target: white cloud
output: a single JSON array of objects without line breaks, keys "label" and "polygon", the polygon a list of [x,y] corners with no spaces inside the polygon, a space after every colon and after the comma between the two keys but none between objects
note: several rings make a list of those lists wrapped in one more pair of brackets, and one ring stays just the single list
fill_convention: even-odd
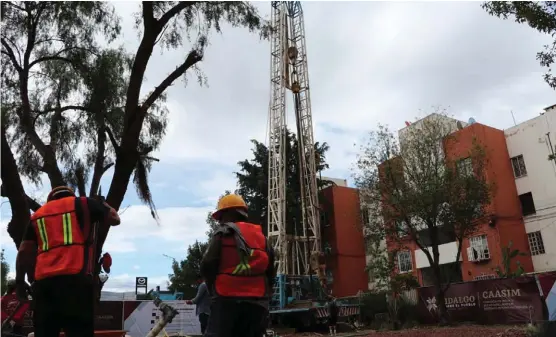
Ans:
[{"label": "white cloud", "polygon": [[135,270],[139,270],[140,268],[140,266],[138,265],[134,265],[133,268]]},{"label": "white cloud", "polygon": [[[128,274],[120,274],[122,275],[111,276],[105,284],[102,291],[122,292],[127,291],[135,291],[135,277]],[[147,284],[149,289],[153,289],[157,286],[160,286],[161,289],[167,289],[168,276],[156,276],[154,277],[148,277]]]},{"label": "white cloud", "polygon": [[138,247],[136,243],[137,239],[147,239],[153,242],[158,242],[162,245],[170,243],[175,243],[186,246],[192,243],[196,240],[205,240],[208,227],[205,221],[206,215],[210,208],[206,207],[184,207],[162,208],[158,210],[159,219],[160,225],[152,218],[148,206],[134,205],[125,210],[121,216],[121,225],[111,228],[106,242],[104,248],[105,251],[114,252],[132,252],[145,249],[145,247]]}]

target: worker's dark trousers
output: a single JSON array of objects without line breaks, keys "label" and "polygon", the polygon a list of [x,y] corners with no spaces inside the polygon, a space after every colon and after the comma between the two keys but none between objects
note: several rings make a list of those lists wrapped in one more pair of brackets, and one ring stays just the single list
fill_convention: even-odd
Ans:
[{"label": "worker's dark trousers", "polygon": [[91,281],[80,276],[58,276],[34,282],[33,288],[33,298],[35,307],[34,316],[35,327],[34,332],[35,337],[58,337],[61,330],[65,332],[65,337],[94,337],[94,299],[93,286]]},{"label": "worker's dark trousers", "polygon": [[216,299],[212,304],[207,329],[204,335],[206,337],[262,337],[265,332],[266,326],[264,326],[268,313],[267,309],[259,305],[254,303],[231,300]]}]

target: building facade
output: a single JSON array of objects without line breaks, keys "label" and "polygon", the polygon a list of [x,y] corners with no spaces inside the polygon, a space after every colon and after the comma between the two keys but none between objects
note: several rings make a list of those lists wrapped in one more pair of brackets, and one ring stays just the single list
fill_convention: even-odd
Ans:
[{"label": "building facade", "polygon": [[550,160],[549,156],[554,154],[556,143],[556,106],[552,106],[545,109],[544,113],[537,117],[505,130],[505,136],[518,198],[524,219],[525,227],[535,272],[551,271],[556,270],[556,221],[556,160]]},{"label": "building facade", "polygon": [[337,297],[354,296],[360,291],[366,291],[368,287],[368,277],[366,271],[365,245],[362,228],[359,193],[357,189],[343,186],[330,186],[320,191],[321,209],[321,234],[323,249],[325,254],[328,282],[331,287],[333,295]]},{"label": "building facade", "polygon": [[[511,245],[512,249],[516,249],[525,254],[512,260],[512,268],[516,269],[518,260],[525,272],[533,272],[541,264],[545,264],[556,256],[546,254],[546,246],[543,254],[538,253],[540,244],[539,234],[527,234],[538,231],[549,223],[550,209],[549,205],[551,198],[555,198],[556,189],[542,188],[542,183],[537,187],[540,200],[544,200],[542,214],[533,215],[521,195],[535,190],[531,183],[525,187],[516,187],[516,176],[512,158],[519,155],[507,141],[508,133],[470,120],[469,124],[445,117],[433,115],[426,118],[446,118],[446,124],[453,129],[450,139],[443,142],[444,156],[462,166],[472,166],[471,158],[467,157],[474,143],[479,143],[485,149],[486,163],[485,171],[488,182],[494,185],[490,204],[486,206],[487,216],[481,219],[477,231],[470,237],[464,239],[461,254],[457,257],[458,245],[454,234],[440,229],[439,260],[442,274],[451,282],[476,280],[492,278],[496,276],[495,268],[503,266],[503,250]],[[434,277],[425,253],[408,237],[401,245],[395,241],[387,240],[387,250],[392,251],[397,250],[397,273],[412,273],[423,286],[432,285]],[[544,176],[552,172],[552,179],[556,179],[556,170],[550,171],[553,164],[546,160],[548,156],[545,149],[543,162],[540,166]],[[419,121],[399,131],[400,142],[402,147],[407,128],[418,127]],[[532,131],[527,131],[536,135],[547,131],[538,126]],[[420,232],[421,237],[427,237],[426,229]],[[540,153],[536,160],[531,155],[531,161],[540,161]],[[550,234],[541,233],[548,238]],[[534,269],[533,260],[536,260]],[[556,120],[551,125],[556,125]],[[551,210],[556,214],[556,209]]]}]

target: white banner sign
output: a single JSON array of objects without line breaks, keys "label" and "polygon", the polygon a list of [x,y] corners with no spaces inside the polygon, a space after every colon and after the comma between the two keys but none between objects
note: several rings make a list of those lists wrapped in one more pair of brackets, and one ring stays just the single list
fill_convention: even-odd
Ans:
[{"label": "white banner sign", "polygon": [[[162,313],[156,307],[152,301],[146,301],[140,303],[138,307],[124,320],[124,328],[131,337],[144,337],[153,327],[156,321],[160,319]],[[173,307],[178,311],[178,315],[165,328],[167,335],[201,335],[200,324],[198,318],[195,314],[195,305],[189,305],[184,301],[166,301],[164,302]]]}]

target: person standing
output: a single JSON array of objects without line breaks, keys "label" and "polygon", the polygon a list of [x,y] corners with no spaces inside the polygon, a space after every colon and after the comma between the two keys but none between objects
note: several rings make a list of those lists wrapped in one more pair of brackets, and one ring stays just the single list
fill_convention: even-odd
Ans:
[{"label": "person standing", "polygon": [[329,317],[328,321],[330,336],[334,336],[336,335],[336,331],[337,323],[339,312],[339,308],[337,304],[336,300],[331,294],[328,299],[328,303],[327,304],[329,313]]},{"label": "person standing", "polygon": [[212,217],[220,223],[211,238],[201,264],[201,272],[205,279],[212,298],[212,306],[205,337],[262,337],[265,332],[270,298],[275,275],[274,260],[274,254],[272,248],[268,246],[267,240],[260,226],[248,222],[248,208],[245,202],[239,195],[231,194],[223,197],[219,200],[217,208]]},{"label": "person standing", "polygon": [[199,318],[201,329],[201,333],[204,334],[207,326],[210,313],[211,298],[207,288],[206,281],[205,283],[201,278],[197,289],[197,293],[195,297],[191,300],[186,301],[187,304],[196,304],[196,314]]},{"label": "person standing", "polygon": [[65,186],[55,187],[49,194],[46,203],[33,214],[16,258],[16,284],[18,296],[25,296],[25,274],[32,283],[34,311],[35,337],[58,337],[62,328],[67,337],[94,337],[95,269],[98,263],[97,242],[98,226],[119,225],[120,219],[116,211],[105,202],[85,197],[76,197],[72,189]]}]

